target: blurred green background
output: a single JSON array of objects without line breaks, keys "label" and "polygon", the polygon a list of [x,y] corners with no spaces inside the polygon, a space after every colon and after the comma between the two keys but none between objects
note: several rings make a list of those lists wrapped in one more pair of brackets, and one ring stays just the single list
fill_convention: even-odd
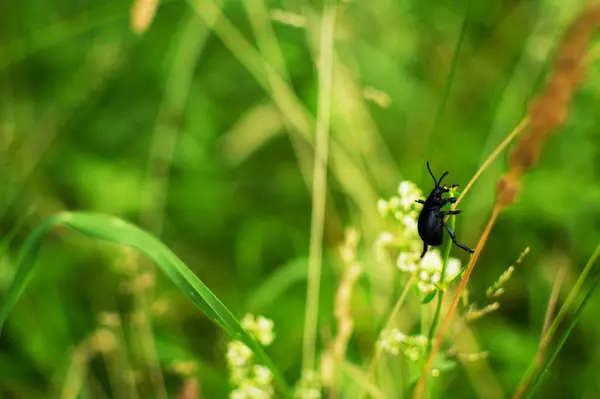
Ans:
[{"label": "blurred green background", "polygon": [[[63,209],[112,213],[157,234],[239,318],[249,311],[273,319],[277,338],[268,351],[292,385],[300,376],[310,230],[313,153],[319,87],[318,54],[323,3],[291,0],[216,0],[162,1],[148,30],[138,35],[132,31],[132,3],[114,1],[0,2],[0,225],[5,244],[17,226],[15,241],[4,247],[0,272],[0,301],[12,278],[19,245],[41,220]],[[464,186],[491,152],[523,118],[529,100],[543,87],[553,52],[567,27],[586,1],[490,1],[444,0],[340,1],[336,21],[324,266],[320,301],[319,350],[336,330],[331,307],[340,275],[338,252],[346,226],[354,226],[361,232],[364,273],[354,293],[355,332],[348,348],[348,361],[365,369],[379,330],[405,283],[396,269],[373,260],[372,245],[385,226],[377,211],[377,198],[394,195],[401,180],[415,181],[426,194],[433,187],[424,165],[427,158],[436,174],[451,170],[446,182]],[[229,387],[224,354],[228,338],[146,261],[134,253],[58,230],[46,241],[33,281],[8,320],[0,342],[0,398],[62,398],[69,373],[86,372],[80,394],[86,398],[157,397],[176,397],[192,360],[203,398],[226,398]],[[467,372],[460,367],[439,378],[443,398],[480,398],[472,379],[487,371],[509,397],[535,353],[554,278],[561,268],[566,271],[562,300],[600,240],[600,148],[599,121],[600,69],[594,65],[576,95],[568,122],[545,144],[539,164],[526,176],[518,202],[500,215],[469,284],[472,300],[482,299],[486,289],[528,246],[532,249],[505,288],[500,309],[473,325],[481,350],[491,351],[485,365]],[[600,364],[600,298],[593,299],[537,394],[544,398],[598,398],[600,383],[594,372]],[[455,229],[461,243],[474,247],[491,211],[495,185],[505,166],[504,153],[482,176],[460,206]],[[101,325],[115,325],[122,334],[115,351],[86,356],[83,343]],[[454,247],[451,254],[466,263],[466,254]],[[460,40],[460,51],[453,70],[453,59]]]}]

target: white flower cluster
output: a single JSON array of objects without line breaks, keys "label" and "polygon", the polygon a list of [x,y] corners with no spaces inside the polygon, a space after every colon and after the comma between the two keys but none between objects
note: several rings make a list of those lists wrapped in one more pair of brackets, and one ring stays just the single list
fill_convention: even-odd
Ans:
[{"label": "white flower cluster", "polygon": [[246,330],[251,334],[264,346],[268,346],[273,342],[274,338],[273,328],[274,326],[272,321],[260,315],[255,318],[251,315],[247,314],[242,320],[241,323],[242,327]]},{"label": "white flower cluster", "polygon": [[401,352],[408,358],[413,361],[418,360],[425,352],[428,341],[427,337],[421,335],[409,336],[396,329],[382,331],[379,342],[380,347],[386,352],[396,356]]},{"label": "white flower cluster", "polygon": [[[398,268],[402,271],[410,273],[416,276],[418,280],[417,285],[420,291],[424,293],[428,293],[436,289],[436,287],[441,281],[441,275],[443,267],[443,260],[439,250],[430,248],[421,261],[418,264],[418,258],[410,257],[411,254],[401,253],[398,258],[397,262]],[[461,269],[461,264],[459,259],[449,257],[445,272],[444,280],[445,284],[455,278],[459,273]]]},{"label": "white flower cluster", "polygon": [[[409,181],[402,181],[398,188],[398,196],[394,196],[389,200],[378,200],[378,210],[382,216],[392,215],[398,228],[396,234],[385,232],[380,235],[378,242],[378,247],[391,247],[399,252],[396,261],[398,268],[402,271],[415,276],[418,281],[417,285],[420,291],[427,293],[433,291],[440,282],[443,263],[439,250],[430,248],[422,260],[420,256],[424,245],[418,234],[417,222],[422,206],[415,201],[423,198],[423,193],[415,184]],[[443,281],[447,282],[457,276],[461,268],[460,260],[449,257]]]},{"label": "white flower cluster", "polygon": [[[267,367],[254,363],[252,350],[240,341],[231,341],[228,344],[226,357],[230,373],[231,382],[237,387],[230,393],[230,399],[270,399],[274,397],[274,390],[272,386],[272,381],[273,377],[271,372]],[[272,321],[262,316],[255,317],[251,315],[246,315],[241,322],[242,326],[264,346],[270,345],[274,341],[273,325]]]},{"label": "white flower cluster", "polygon": [[314,371],[307,371],[303,372],[301,380],[297,384],[294,390],[294,399],[322,399],[321,390],[321,385],[319,375]]},{"label": "white flower cluster", "polygon": [[402,251],[415,252],[419,251],[421,244],[417,229],[417,221],[420,210],[420,205],[415,201],[422,197],[422,191],[413,183],[409,181],[404,181],[399,184],[398,191],[398,195],[392,197],[388,200],[379,199],[378,204],[378,209],[381,215],[385,217],[391,215],[396,221],[397,230],[395,234],[388,232],[382,233],[379,239],[379,244],[383,246],[392,246],[396,247]]}]

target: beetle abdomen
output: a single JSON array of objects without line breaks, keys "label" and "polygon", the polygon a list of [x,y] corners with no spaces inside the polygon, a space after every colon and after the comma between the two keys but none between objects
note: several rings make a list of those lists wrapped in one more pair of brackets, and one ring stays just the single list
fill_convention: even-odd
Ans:
[{"label": "beetle abdomen", "polygon": [[435,210],[428,209],[424,209],[419,216],[418,223],[418,229],[419,235],[424,242],[429,245],[434,246],[438,246],[442,244],[443,240],[443,227],[440,223]]}]

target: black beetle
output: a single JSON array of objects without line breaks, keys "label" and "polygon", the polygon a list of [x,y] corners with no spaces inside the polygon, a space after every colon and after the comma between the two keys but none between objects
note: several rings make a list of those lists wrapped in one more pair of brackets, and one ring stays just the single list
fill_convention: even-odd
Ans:
[{"label": "black beetle", "polygon": [[[428,196],[426,200],[419,199],[415,201],[424,205],[420,213],[418,220],[418,232],[420,237],[424,243],[424,248],[420,258],[423,258],[429,246],[438,246],[442,244],[443,240],[443,227],[447,230],[454,244],[467,252],[473,253],[473,250],[457,242],[455,235],[448,225],[444,224],[444,215],[455,215],[460,213],[460,210],[441,211],[441,207],[447,204],[456,202],[456,198],[452,197],[443,199],[442,194],[449,192],[449,187],[440,185],[442,180],[449,172],[447,170],[437,181],[434,176],[427,160],[426,164],[430,174],[434,181],[435,187]],[[458,187],[458,185],[453,185],[450,188]]]}]

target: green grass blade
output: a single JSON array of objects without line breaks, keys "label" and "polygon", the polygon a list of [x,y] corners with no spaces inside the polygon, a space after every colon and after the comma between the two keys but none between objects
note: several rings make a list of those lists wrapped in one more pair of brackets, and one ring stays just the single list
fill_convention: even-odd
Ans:
[{"label": "green grass blade", "polygon": [[154,261],[157,265],[197,307],[226,332],[233,339],[242,341],[254,352],[258,361],[271,369],[276,384],[284,397],[289,397],[289,389],[282,375],[260,345],[247,333],[233,315],[210,290],[177,256],[155,237],[133,225],[118,218],[106,215],[82,212],[65,212],[46,219],[29,235],[22,248],[16,274],[0,310],[0,335],[3,324],[33,275],[34,266],[46,234],[56,226],[65,226],[90,237],[132,247],[138,250]]},{"label": "green grass blade", "polygon": [[[547,347],[557,331],[559,326],[567,312],[571,309],[576,297],[579,296],[586,278],[594,265],[600,256],[600,244],[599,244],[584,267],[575,284],[569,293],[562,306],[558,312],[545,335],[542,338],[540,345]],[[520,382],[519,387],[529,382],[536,370],[537,356],[535,356],[531,361]]]},{"label": "green grass blade", "polygon": [[597,274],[594,278],[589,289],[575,313],[573,318],[569,324],[568,328],[564,332],[561,337],[551,356],[546,360],[540,372],[536,377],[526,397],[528,399],[532,397],[544,376],[547,372],[574,328],[580,317],[587,302],[595,291],[600,281],[600,274]]},{"label": "green grass blade", "polygon": [[430,159],[431,153],[433,149],[431,143],[437,132],[441,123],[452,86],[457,68],[459,58],[463,44],[467,35],[467,31],[470,21],[469,17],[470,13],[471,3],[469,0],[466,6],[465,17],[463,21],[451,63],[450,69],[443,93],[441,102],[438,108],[434,119],[432,131],[429,137],[429,143],[426,156],[426,159]]}]

